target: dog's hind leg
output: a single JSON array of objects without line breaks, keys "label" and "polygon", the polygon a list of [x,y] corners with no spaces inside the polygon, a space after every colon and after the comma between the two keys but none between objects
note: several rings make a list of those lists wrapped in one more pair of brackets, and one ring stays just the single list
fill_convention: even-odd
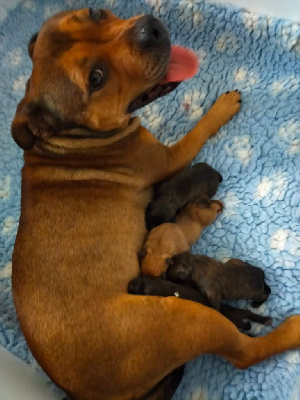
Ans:
[{"label": "dog's hind leg", "polygon": [[[106,399],[117,400],[130,400],[142,398],[160,381],[172,371],[201,354],[214,354],[224,358],[239,368],[246,368],[271,356],[300,346],[300,316],[290,317],[272,332],[265,336],[252,338],[240,332],[235,325],[217,311],[197,303],[173,297],[166,297],[127,295],[123,295],[111,300],[101,312],[99,320],[93,317],[95,322],[93,330],[89,332],[89,344],[92,351],[89,356],[93,362],[93,368],[89,368],[89,374],[82,373],[81,359],[86,360],[87,355],[85,346],[78,347],[73,359],[65,360],[69,363],[61,365],[62,370],[66,372],[66,364],[73,363],[79,376],[69,377],[72,386],[63,388],[72,394],[76,400],[99,400],[99,394],[105,393]],[[79,324],[77,336],[80,343],[87,339],[83,324]],[[114,348],[114,358],[110,357],[111,352],[105,350]],[[61,371],[56,371],[58,381]],[[99,364],[99,369],[94,367]],[[112,320],[111,315],[116,316]]]},{"label": "dog's hind leg", "polygon": [[[202,354],[208,353],[218,355],[226,359],[238,368],[246,368],[276,354],[292,349],[300,347],[300,316],[292,316],[285,320],[280,326],[270,333],[264,336],[252,338],[240,332],[235,325],[217,311],[197,303],[184,300],[174,297],[161,298],[153,296],[129,296],[121,302],[126,311],[128,324],[134,324],[135,328],[130,334],[130,341],[136,344],[134,348],[128,344],[127,348],[132,348],[132,352],[126,354],[127,365],[134,365],[134,371],[139,374],[138,382],[149,382],[148,390],[172,370],[192,359]],[[137,383],[137,375],[127,376],[131,380]]]}]

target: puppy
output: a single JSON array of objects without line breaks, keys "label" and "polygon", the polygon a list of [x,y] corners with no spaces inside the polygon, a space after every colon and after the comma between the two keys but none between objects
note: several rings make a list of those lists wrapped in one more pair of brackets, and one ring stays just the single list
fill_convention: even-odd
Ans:
[{"label": "puppy", "polygon": [[177,255],[168,261],[170,265],[167,271],[167,278],[173,280],[177,280],[191,283],[208,298],[209,304],[214,308],[218,310],[220,309],[222,299],[230,299],[234,300],[243,299],[252,299],[252,307],[258,307],[269,298],[271,290],[264,280],[265,274],[261,268],[255,267],[246,262],[236,259],[232,259],[224,264],[207,256],[199,255],[194,255],[189,252],[185,252]]},{"label": "puppy", "polygon": [[[184,299],[191,300],[202,304],[206,306],[211,306],[206,296],[186,283],[177,283],[161,279],[160,277],[142,276],[132,279],[128,286],[128,293],[131,294],[147,295],[167,297],[174,296]],[[250,330],[251,326],[250,322],[244,322],[245,319],[266,325],[270,325],[272,321],[270,317],[265,317],[254,313],[249,310],[236,308],[222,303],[220,307],[220,312],[240,329],[245,330]]]},{"label": "puppy", "polygon": [[196,243],[202,232],[203,228],[207,226],[213,222],[217,216],[223,209],[223,204],[217,200],[211,200],[206,196],[202,196],[197,197],[194,201],[188,203],[177,217],[176,223],[165,223],[154,228],[149,234],[145,244],[144,249],[141,253],[141,269],[143,275],[160,276],[167,268],[166,260],[182,252],[189,250],[192,244]]},{"label": "puppy", "polygon": [[222,176],[215,170],[206,163],[199,163],[188,169],[185,169],[167,181],[156,186],[154,196],[154,200],[148,204],[146,212],[146,226],[148,230],[150,230],[159,225],[168,222],[172,222],[175,217],[188,202],[200,194],[205,194],[210,198],[215,195],[220,182],[223,180]]}]

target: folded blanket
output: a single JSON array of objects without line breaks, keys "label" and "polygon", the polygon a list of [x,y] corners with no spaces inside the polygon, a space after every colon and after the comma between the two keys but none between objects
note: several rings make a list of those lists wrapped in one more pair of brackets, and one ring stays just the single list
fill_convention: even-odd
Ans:
[{"label": "folded blanket", "polygon": [[[243,100],[241,110],[203,149],[196,160],[208,162],[223,175],[224,179],[216,196],[225,202],[225,210],[213,225],[207,228],[193,250],[223,260],[233,257],[244,259],[265,269],[266,279],[272,290],[271,298],[258,310],[263,314],[272,316],[274,328],[289,315],[299,313],[300,305],[299,221],[300,211],[299,205],[300,127],[299,117],[300,57],[299,25],[273,18],[258,17],[243,10],[209,4],[195,0],[108,0],[104,1],[46,0],[2,0],[0,6],[0,103],[0,149],[0,344],[27,362],[38,368],[22,336],[15,313],[11,291],[11,258],[20,209],[20,169],[22,165],[22,153],[10,138],[10,126],[17,104],[24,92],[25,83],[30,73],[31,63],[27,54],[27,44],[31,35],[39,29],[42,21],[59,10],[92,6],[110,8],[123,18],[142,13],[153,13],[161,18],[170,28],[173,42],[193,48],[199,56],[200,71],[193,79],[180,85],[177,90],[139,111],[143,123],[165,144],[173,144],[191,129],[222,91],[241,89]],[[222,359],[208,355],[189,362],[183,380],[175,395],[175,399],[236,400],[240,399],[295,400],[300,398],[300,356],[298,351],[291,351],[268,360],[245,371],[239,371]],[[255,334],[267,333],[271,328],[255,326],[253,330]]]}]

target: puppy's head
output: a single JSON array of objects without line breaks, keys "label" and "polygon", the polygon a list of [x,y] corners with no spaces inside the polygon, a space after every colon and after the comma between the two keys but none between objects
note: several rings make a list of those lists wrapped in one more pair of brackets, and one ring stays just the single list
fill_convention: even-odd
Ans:
[{"label": "puppy's head", "polygon": [[13,138],[23,149],[31,149],[37,138],[54,135],[63,130],[65,136],[71,131],[69,135],[74,136],[74,128],[81,127],[80,135],[92,134],[101,137],[101,134],[124,128],[128,124],[131,112],[170,92],[183,80],[194,75],[197,69],[197,58],[188,50],[177,47],[171,47],[168,30],[163,23],[151,15],[139,16],[124,20],[117,17],[107,10],[87,9],[64,12],[55,15],[45,22],[39,33],[34,35],[30,41],[28,51],[33,63],[32,73],[27,85],[25,97],[19,106],[12,127]]},{"label": "puppy's head", "polygon": [[176,215],[177,210],[175,204],[170,201],[169,199],[165,198],[159,198],[148,204],[146,211],[146,226],[149,231],[155,227],[164,223],[171,222]]},{"label": "puppy's head", "polygon": [[166,271],[167,267],[166,259],[167,259],[169,255],[167,254],[163,254],[155,253],[150,249],[148,249],[147,253],[143,259],[141,261],[141,269],[142,275],[147,276],[159,276]]},{"label": "puppy's head", "polygon": [[223,178],[221,174],[216,170],[209,165],[205,163],[196,163],[192,168],[197,174],[197,178],[202,184],[202,190],[203,194],[206,194],[209,198],[213,197],[216,193],[219,185],[223,180]]},{"label": "puppy's head", "polygon": [[170,279],[176,281],[185,281],[189,280],[192,270],[191,266],[185,263],[169,263],[169,266],[167,270],[166,276]]},{"label": "puppy's head", "polygon": [[203,228],[210,225],[223,210],[224,206],[222,202],[218,200],[210,200],[208,196],[204,195],[200,195],[190,202],[187,205],[183,210],[182,213],[186,213],[191,218],[195,221],[199,222]]}]

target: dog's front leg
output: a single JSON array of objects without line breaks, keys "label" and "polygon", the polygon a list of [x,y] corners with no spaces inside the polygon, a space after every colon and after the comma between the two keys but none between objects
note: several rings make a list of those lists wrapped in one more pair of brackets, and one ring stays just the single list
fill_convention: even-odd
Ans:
[{"label": "dog's front leg", "polygon": [[222,126],[226,123],[239,111],[241,104],[241,94],[237,91],[233,91],[222,94],[208,111],[192,130],[180,141],[167,149],[167,159],[163,166],[160,170],[154,180],[157,182],[167,179],[182,169],[194,159],[203,146],[207,139],[215,135]]}]

